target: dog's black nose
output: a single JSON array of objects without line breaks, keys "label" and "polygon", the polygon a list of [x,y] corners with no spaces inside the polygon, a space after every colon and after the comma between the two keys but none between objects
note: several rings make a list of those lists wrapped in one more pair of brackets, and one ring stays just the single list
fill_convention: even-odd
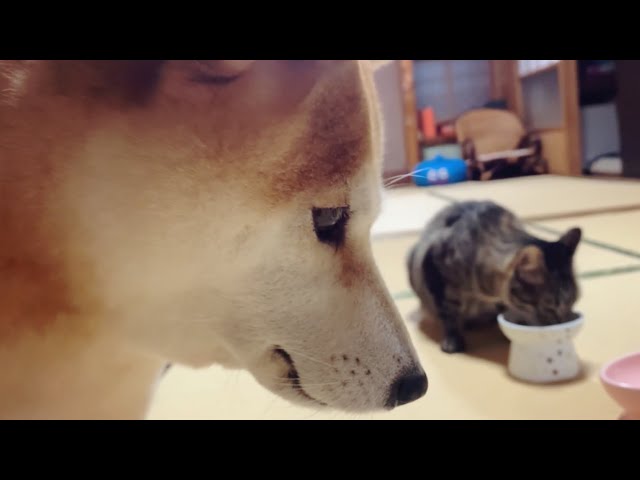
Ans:
[{"label": "dog's black nose", "polygon": [[386,404],[387,408],[391,409],[397,406],[406,404],[416,400],[423,396],[426,392],[428,387],[428,382],[426,374],[421,370],[419,372],[413,371],[408,374],[401,375],[391,386],[389,397]]}]

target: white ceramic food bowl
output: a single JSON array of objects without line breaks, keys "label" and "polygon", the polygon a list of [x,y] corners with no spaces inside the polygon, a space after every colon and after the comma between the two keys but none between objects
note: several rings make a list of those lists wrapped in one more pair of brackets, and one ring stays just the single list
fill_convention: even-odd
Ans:
[{"label": "white ceramic food bowl", "polygon": [[526,326],[510,322],[501,313],[498,317],[500,329],[511,342],[508,364],[508,371],[514,377],[524,381],[536,383],[549,383],[569,380],[578,376],[581,370],[581,365],[573,344],[573,339],[584,323],[583,316],[579,313],[576,319],[564,323],[547,326]]}]

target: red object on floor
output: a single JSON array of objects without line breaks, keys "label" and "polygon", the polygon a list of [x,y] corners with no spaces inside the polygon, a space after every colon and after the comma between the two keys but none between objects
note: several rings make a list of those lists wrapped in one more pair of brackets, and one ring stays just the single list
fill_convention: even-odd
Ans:
[{"label": "red object on floor", "polygon": [[432,139],[437,136],[436,131],[436,124],[434,111],[432,107],[427,107],[421,111],[421,118],[422,130],[424,135],[426,139]]}]

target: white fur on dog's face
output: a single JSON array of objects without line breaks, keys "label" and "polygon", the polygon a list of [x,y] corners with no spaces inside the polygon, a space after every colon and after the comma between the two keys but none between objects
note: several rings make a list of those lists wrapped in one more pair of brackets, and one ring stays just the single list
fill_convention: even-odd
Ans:
[{"label": "white fur on dog's face", "polygon": [[[376,184],[366,177],[375,173],[365,170],[356,179],[359,184],[350,200],[353,214],[349,222],[345,247],[353,251],[361,268],[346,285],[342,278],[345,266],[342,252],[318,241],[314,232],[310,208],[302,203],[267,212],[230,206],[219,213],[225,232],[202,230],[198,242],[194,231],[172,238],[172,245],[162,244],[157,252],[145,257],[136,249],[135,260],[122,259],[122,264],[130,264],[128,271],[118,276],[147,284],[144,303],[131,299],[122,313],[127,321],[128,336],[153,351],[173,360],[195,366],[205,366],[217,361],[228,367],[248,369],[262,385],[287,398],[308,403],[308,396],[330,406],[359,411],[383,407],[389,394],[389,387],[400,372],[418,364],[401,320],[374,265],[369,245],[369,229],[377,209]],[[140,260],[154,266],[143,280],[132,272]],[[295,365],[296,380],[290,379],[291,366],[276,349],[284,350]],[[140,288],[127,283],[116,288],[140,294]],[[333,201],[321,199],[319,205],[336,205]]]},{"label": "white fur on dog's face", "polygon": [[[168,360],[198,367],[216,363],[249,370],[261,384],[289,400],[356,411],[384,408],[391,385],[402,372],[422,370],[403,323],[374,264],[370,247],[369,230],[379,210],[380,146],[377,105],[368,68],[354,62],[331,62],[294,66],[277,61],[259,61],[251,66],[240,64],[238,78],[228,82],[201,81],[202,69],[216,66],[173,61],[164,66],[154,94],[142,107],[116,108],[110,103],[80,104],[56,97],[49,99],[52,108],[66,108],[75,130],[60,165],[47,216],[60,238],[75,304],[92,310],[92,316],[135,345]],[[350,212],[343,243],[335,246],[319,241],[314,230],[312,208],[346,207]]]}]

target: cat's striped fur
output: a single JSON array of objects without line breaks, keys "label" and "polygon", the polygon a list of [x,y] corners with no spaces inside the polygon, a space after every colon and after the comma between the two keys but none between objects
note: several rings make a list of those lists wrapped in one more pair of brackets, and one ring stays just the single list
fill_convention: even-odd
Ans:
[{"label": "cat's striped fur", "polygon": [[573,257],[581,236],[580,228],[571,229],[556,242],[547,242],[528,233],[514,214],[493,202],[485,201],[470,201],[453,204],[441,211],[426,227],[419,241],[410,251],[408,265],[411,286],[421,300],[423,309],[442,323],[444,334],[441,346],[443,351],[451,353],[465,350],[463,331],[471,323],[494,320],[500,311],[506,310],[521,323],[536,324],[554,324],[570,319],[573,306],[578,297],[578,288],[573,270]]}]

